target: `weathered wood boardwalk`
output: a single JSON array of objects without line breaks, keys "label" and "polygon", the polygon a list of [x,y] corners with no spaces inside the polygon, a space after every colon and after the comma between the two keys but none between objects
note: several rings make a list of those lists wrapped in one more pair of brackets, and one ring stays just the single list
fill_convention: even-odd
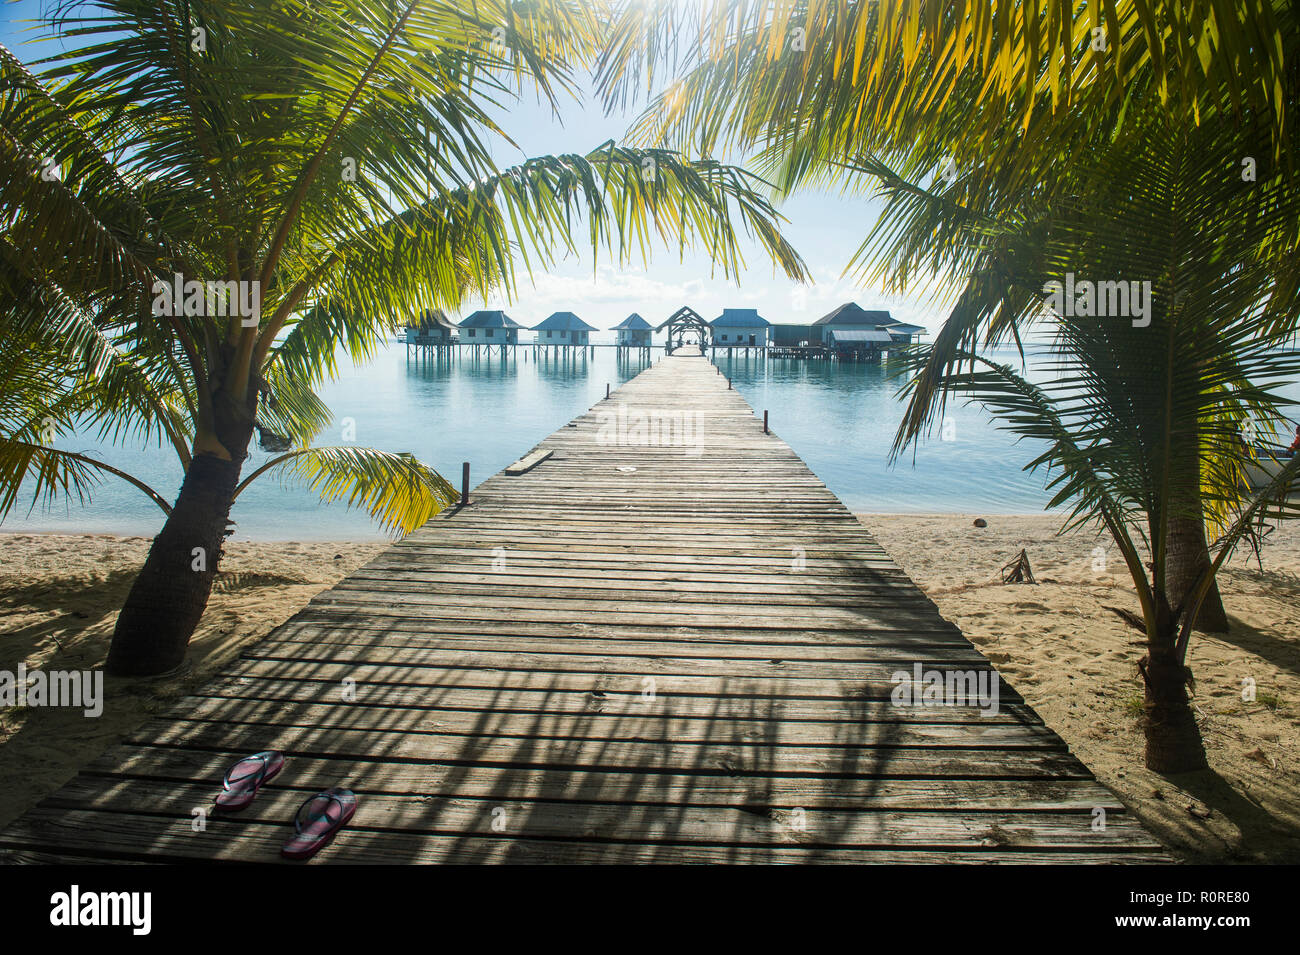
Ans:
[{"label": "weathered wood boardwalk", "polygon": [[[314,863],[419,862],[1052,862],[1167,861],[1164,851],[1005,684],[995,716],[968,706],[894,706],[892,673],[913,668],[991,672],[988,662],[936,610],[847,510],[703,358],[671,357],[657,363],[538,446],[552,456],[523,475],[496,474],[476,490],[469,506],[441,515],[315,600],[219,678],[92,764],[71,783],[0,834],[0,856],[9,861],[276,861],[298,804],[318,787],[349,786],[360,798],[354,822]],[[245,812],[194,826],[194,810],[210,805],[225,768],[238,756],[269,748],[284,750],[288,766]]]}]

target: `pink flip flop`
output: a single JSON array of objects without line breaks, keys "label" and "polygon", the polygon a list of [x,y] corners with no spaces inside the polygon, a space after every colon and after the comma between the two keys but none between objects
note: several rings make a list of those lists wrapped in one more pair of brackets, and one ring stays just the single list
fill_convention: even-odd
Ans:
[{"label": "pink flip flop", "polygon": [[308,798],[299,809],[294,820],[296,835],[282,847],[282,856],[292,859],[303,859],[310,858],[330,841],[333,837],[354,815],[358,800],[350,790],[335,787],[318,793]]},{"label": "pink flip flop", "polygon": [[215,808],[220,811],[231,812],[241,810],[251,803],[262,786],[280,772],[286,762],[283,754],[278,751],[264,751],[239,760],[228,770],[223,779],[223,791],[215,798]]}]

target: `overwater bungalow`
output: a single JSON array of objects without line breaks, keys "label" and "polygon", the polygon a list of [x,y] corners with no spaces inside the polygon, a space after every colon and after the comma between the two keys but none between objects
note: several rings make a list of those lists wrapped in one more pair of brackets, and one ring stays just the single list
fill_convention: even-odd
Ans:
[{"label": "overwater bungalow", "polygon": [[771,324],[759,315],[757,309],[724,309],[722,314],[709,323],[713,333],[713,343],[715,347],[740,348],[767,348]]},{"label": "overwater bungalow", "polygon": [[913,324],[901,323],[897,323],[888,326],[887,330],[895,342],[906,344],[914,343],[927,331],[925,327]]},{"label": "overwater bungalow", "polygon": [[880,352],[887,350],[895,341],[886,329],[842,329],[830,328],[825,331],[825,346],[839,357],[867,357],[878,356]]},{"label": "overwater bungalow", "polygon": [[769,339],[772,346],[780,348],[804,348],[820,344],[820,330],[809,324],[797,324],[783,323],[771,325]]},{"label": "overwater bungalow", "polygon": [[651,346],[652,326],[642,316],[634,312],[620,323],[612,328],[616,333],[616,346],[621,347],[635,347],[642,348]]},{"label": "overwater bungalow", "polygon": [[901,324],[895,321],[887,310],[867,310],[853,302],[847,302],[813,323],[813,334],[816,340],[827,345],[831,344],[828,332],[867,331],[877,331]]},{"label": "overwater bungalow", "polygon": [[546,346],[587,346],[589,342],[589,334],[596,329],[578,317],[575,313],[566,311],[557,311],[533,328],[537,335],[536,344]]},{"label": "overwater bungalow", "polygon": [[925,331],[924,327],[897,322],[886,310],[867,310],[853,302],[847,302],[820,319],[812,325],[813,337],[820,342],[828,354],[839,359],[879,361],[881,356],[893,347],[912,343]]},{"label": "overwater bungalow", "polygon": [[434,346],[449,345],[455,343],[457,327],[441,309],[425,309],[414,319],[408,322],[405,328],[405,340],[408,345]]},{"label": "overwater bungalow", "polygon": [[460,324],[461,333],[460,344],[498,346],[518,344],[518,330],[524,327],[513,320],[503,310],[479,310],[466,317]]}]

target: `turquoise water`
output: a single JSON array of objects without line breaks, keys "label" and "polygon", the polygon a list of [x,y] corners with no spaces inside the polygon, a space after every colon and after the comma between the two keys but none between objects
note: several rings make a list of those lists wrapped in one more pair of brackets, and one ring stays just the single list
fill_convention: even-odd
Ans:
[{"label": "turquoise water", "polygon": [[[734,357],[719,355],[717,362],[759,414],[768,408],[772,427],[852,510],[863,511],[1027,513],[1040,510],[1046,502],[1041,477],[1025,475],[1020,469],[1033,455],[993,427],[981,411],[953,408],[946,441],[939,434],[892,467],[887,462],[888,449],[901,414],[894,381],[878,366]],[[459,356],[454,360],[415,360],[396,342],[363,369],[350,367],[322,390],[336,421],[317,443],[341,443],[345,419],[353,419],[357,444],[413,453],[459,485],[461,461],[471,461],[472,484],[485,479],[604,396],[606,384],[616,387],[646,367],[643,359],[619,360],[613,348],[595,348],[594,355],[536,360],[527,348],[508,358]],[[237,539],[286,540],[368,539],[381,537],[364,513],[320,503],[311,492],[268,473],[252,484],[232,510]],[[61,502],[48,510],[15,508],[0,529],[153,535],[164,516],[142,493],[112,478],[96,489],[89,504]],[[90,435],[60,441],[62,447],[101,455],[107,462],[144,478],[169,500],[179,488],[181,472],[171,450],[157,447],[103,447]],[[267,460],[269,454],[255,449],[245,473]]]},{"label": "turquoise water", "polygon": [[1022,466],[1034,457],[1028,447],[994,426],[986,414],[974,407],[951,403],[934,435],[889,464],[889,453],[904,407],[896,395],[900,383],[890,375],[888,366],[721,356],[716,361],[759,415],[768,408],[771,428],[790,444],[820,478],[852,511],[884,513],[1035,513],[1048,504],[1042,473],[1026,475]]}]

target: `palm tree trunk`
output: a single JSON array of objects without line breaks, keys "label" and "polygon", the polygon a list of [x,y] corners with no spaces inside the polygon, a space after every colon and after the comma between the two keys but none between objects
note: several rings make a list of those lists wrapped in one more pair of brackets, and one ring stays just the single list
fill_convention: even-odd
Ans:
[{"label": "palm tree trunk", "polygon": [[[1179,773],[1201,769],[1207,765],[1202,739],[1188,696],[1191,675],[1178,648],[1178,635],[1188,594],[1203,569],[1209,565],[1200,486],[1200,454],[1196,440],[1185,440],[1167,464],[1173,477],[1166,520],[1164,566],[1153,568],[1153,583],[1163,576],[1164,590],[1155,590],[1154,620],[1149,621],[1147,653],[1139,665],[1145,686],[1145,762],[1148,769],[1164,773]],[[1216,589],[1214,596],[1220,615],[1223,611]]]},{"label": "palm tree trunk", "polygon": [[[1211,564],[1205,530],[1204,508],[1201,484],[1202,452],[1198,433],[1183,435],[1168,463],[1172,480],[1167,519],[1165,589],[1170,608],[1182,610],[1190,593],[1201,575]],[[1205,596],[1194,624],[1194,630],[1219,633],[1228,632],[1229,626],[1216,581]]]},{"label": "palm tree trunk", "polygon": [[251,435],[251,426],[243,430],[242,444],[228,438],[223,445],[239,447],[232,461],[210,453],[196,453],[186,474],[173,510],[156,538],[119,614],[105,669],[116,676],[148,676],[167,672],[181,665],[189,641],[205,609],[219,564],[233,496]]},{"label": "palm tree trunk", "polygon": [[[1171,604],[1180,608],[1202,572],[1211,565],[1203,518],[1170,517],[1167,544],[1166,586]],[[1224,633],[1230,628],[1216,580],[1207,594],[1197,616],[1194,629],[1205,632]],[[1199,490],[1196,495],[1199,507]]]},{"label": "palm tree trunk", "polygon": [[1174,628],[1171,621],[1166,632],[1148,643],[1148,654],[1141,663],[1145,685],[1145,762],[1148,769],[1163,773],[1180,773],[1205,768],[1207,763],[1201,736],[1187,694],[1188,672],[1174,649]]}]

